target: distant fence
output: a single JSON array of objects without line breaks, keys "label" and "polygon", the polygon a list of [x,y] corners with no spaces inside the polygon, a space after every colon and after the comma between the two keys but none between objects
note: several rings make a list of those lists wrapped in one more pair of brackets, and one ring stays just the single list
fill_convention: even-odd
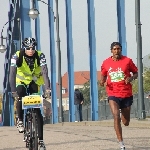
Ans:
[{"label": "distant fence", "polygon": [[[109,105],[107,100],[102,100],[104,101],[100,101],[98,105],[98,116],[99,116],[98,120],[108,120],[113,118],[112,114],[111,113]],[[134,95],[133,103],[131,109],[131,118],[138,118],[138,99],[137,95]],[[91,121],[91,107],[90,105],[88,106],[83,106],[82,110],[83,120],[84,121]],[[10,126],[14,126],[12,125],[16,124],[16,119],[15,119],[17,115],[16,112],[17,111],[12,111],[12,110],[14,106],[13,101],[10,97],[11,102],[10,103],[9,110],[10,112],[14,112],[14,116],[13,113],[9,113],[11,114],[10,122]],[[147,99],[145,94],[144,102],[145,106],[146,117],[150,117],[150,97],[148,98]],[[50,113],[46,114],[48,115],[44,115],[44,124],[51,124],[52,122],[52,114]],[[69,122],[69,111],[64,111],[63,114],[63,122]],[[0,115],[0,126],[3,125],[2,120],[2,115]],[[48,105],[49,107],[49,102]]]},{"label": "distant fence", "polygon": [[[98,116],[99,116],[98,120],[108,120],[113,118],[112,114],[111,113],[109,105],[107,100],[102,100],[104,101],[100,101],[98,105]],[[137,95],[135,95],[133,101],[133,103],[131,109],[131,118],[138,118],[138,99]],[[91,121],[91,107],[90,105],[88,106],[83,106],[82,111],[83,117],[83,121]],[[146,98],[146,95],[144,96],[145,98],[144,97],[145,108],[146,116],[149,117],[150,117],[150,98]],[[52,115],[50,112],[49,115],[45,115],[44,118],[44,124],[51,124],[52,122]],[[63,114],[63,122],[69,122],[69,111],[64,111]],[[12,116],[12,119],[14,115],[14,119],[13,123],[11,120],[11,125],[16,124],[16,119],[15,121],[16,114],[15,112],[15,114],[10,116]],[[8,113],[14,112],[14,109],[11,109],[15,106],[14,105],[10,105],[10,112]],[[1,118],[2,116],[1,114],[0,121],[0,127],[1,125],[1,120],[2,122]]]},{"label": "distant fence", "polygon": [[[105,101],[100,101],[98,105],[98,108],[99,120],[108,120],[113,118],[112,114],[111,113],[109,105],[107,100],[103,100]],[[133,103],[131,109],[131,118],[138,118],[138,97],[136,96],[134,96]],[[90,105],[88,106],[83,106],[82,112],[83,116],[83,121],[91,121],[91,107]],[[150,115],[150,100],[149,98],[145,98],[144,100],[145,104],[145,108],[146,116],[149,117]],[[69,122],[69,111],[65,111],[64,110],[63,115],[64,122]],[[45,118],[45,124],[50,123],[51,123],[51,117],[47,118]]]}]

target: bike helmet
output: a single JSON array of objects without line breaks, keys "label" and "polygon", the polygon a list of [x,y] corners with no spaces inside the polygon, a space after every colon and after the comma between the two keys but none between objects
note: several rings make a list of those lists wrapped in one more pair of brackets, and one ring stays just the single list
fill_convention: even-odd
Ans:
[{"label": "bike helmet", "polygon": [[28,37],[30,38],[26,38],[22,41],[22,45],[25,47],[35,47],[37,44],[36,40],[33,38],[32,38]]}]

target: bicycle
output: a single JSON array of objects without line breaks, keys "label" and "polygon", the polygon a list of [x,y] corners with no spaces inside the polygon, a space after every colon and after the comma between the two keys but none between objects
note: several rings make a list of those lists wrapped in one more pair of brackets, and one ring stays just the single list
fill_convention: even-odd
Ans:
[{"label": "bicycle", "polygon": [[29,148],[29,150],[38,150],[38,127],[37,118],[36,109],[39,108],[43,107],[43,97],[39,95],[35,95],[31,94],[33,95],[29,95],[22,98],[22,108],[24,111],[24,140],[26,143],[26,148]]}]

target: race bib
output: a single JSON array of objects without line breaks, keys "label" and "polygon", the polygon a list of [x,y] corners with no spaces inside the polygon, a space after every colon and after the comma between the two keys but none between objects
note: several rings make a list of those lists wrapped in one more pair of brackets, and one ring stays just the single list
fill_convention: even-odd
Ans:
[{"label": "race bib", "polygon": [[111,80],[111,82],[118,82],[124,80],[124,76],[125,77],[123,72],[112,72],[110,73],[109,73]]}]

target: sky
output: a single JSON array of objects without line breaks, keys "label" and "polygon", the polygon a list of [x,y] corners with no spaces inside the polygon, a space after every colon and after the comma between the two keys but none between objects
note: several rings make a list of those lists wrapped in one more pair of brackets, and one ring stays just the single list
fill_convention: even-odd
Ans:
[{"label": "sky", "polygon": [[[103,60],[111,55],[110,50],[110,44],[115,41],[117,41],[117,17],[116,0],[94,0],[95,10],[95,23],[96,45],[96,64],[97,70],[99,70]],[[88,35],[87,12],[87,0],[72,0],[72,20],[73,40],[74,62],[74,71],[90,71],[89,60],[89,54]],[[126,29],[127,51],[127,56],[133,59],[134,63],[137,63],[137,50],[136,37],[135,14],[135,0],[125,0],[125,15]],[[48,11],[48,7],[41,2],[37,2],[39,3],[40,21],[40,30],[41,38],[40,36],[41,44],[40,42],[42,51],[46,56],[48,67],[50,71],[50,57],[49,38]],[[149,54],[150,40],[150,17],[149,19],[150,13],[150,0],[141,0],[141,17],[142,29],[141,27],[142,33],[142,53],[143,57]],[[65,0],[59,0],[59,7],[60,29],[60,33],[62,61],[62,76],[67,70],[67,54],[66,31]],[[5,23],[8,21],[9,0],[0,0],[1,4],[3,3],[3,7],[0,10],[0,31]],[[1,70],[0,75],[1,76],[0,81],[0,90],[3,90],[4,66],[5,57],[5,53],[0,53],[0,59],[1,61],[0,66]],[[35,21],[31,20],[32,27],[31,27],[34,38],[34,22]],[[3,34],[4,38],[7,34],[6,31],[8,26],[5,26]],[[56,52],[56,72],[57,70],[57,47],[55,44]],[[55,12],[55,0],[54,1],[54,14]],[[48,0],[43,0],[46,2]],[[56,37],[56,31],[55,34]]]}]

